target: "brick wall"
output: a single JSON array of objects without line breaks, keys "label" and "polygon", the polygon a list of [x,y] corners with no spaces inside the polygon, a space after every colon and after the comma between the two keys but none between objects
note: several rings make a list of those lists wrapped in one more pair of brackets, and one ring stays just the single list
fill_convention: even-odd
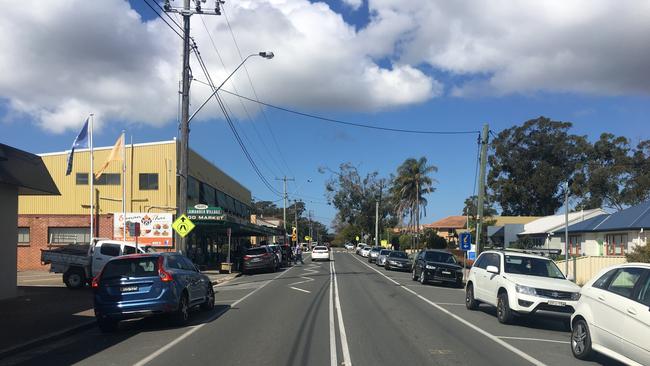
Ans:
[{"label": "brick wall", "polygon": [[[30,241],[29,245],[19,244],[17,251],[17,267],[18,271],[25,270],[49,270],[49,266],[41,264],[40,259],[41,249],[48,249],[48,227],[90,227],[90,219],[88,215],[19,215],[18,220],[18,227],[29,227],[30,231]],[[105,238],[113,238],[113,214],[96,216],[95,225],[95,236]]]}]

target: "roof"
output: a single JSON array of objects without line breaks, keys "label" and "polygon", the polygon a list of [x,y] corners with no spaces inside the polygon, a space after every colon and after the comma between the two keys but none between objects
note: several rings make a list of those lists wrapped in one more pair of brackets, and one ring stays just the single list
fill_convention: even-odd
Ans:
[{"label": "roof", "polygon": [[[173,140],[159,141],[142,143],[128,144],[129,148],[132,144],[135,147],[158,145],[177,143],[175,137]],[[67,155],[71,150],[67,150],[65,151],[41,153],[37,155],[40,156]],[[100,147],[94,146],[92,151],[109,150],[115,146],[111,145],[112,146],[102,146]],[[74,152],[87,152],[91,149],[87,148],[77,148]]]},{"label": "roof", "polygon": [[449,216],[438,221],[429,224],[425,224],[422,226],[426,228],[455,229],[462,229],[466,228],[467,222],[467,216]]},{"label": "roof", "polygon": [[569,226],[569,232],[593,232],[612,231],[631,230],[650,229],[650,200],[642,203],[614,213],[601,215],[581,223]]},{"label": "roof", "polygon": [[503,226],[507,224],[526,224],[542,217],[539,216],[494,216],[486,219],[495,221],[494,226]]},{"label": "roof", "polygon": [[22,150],[17,149],[4,144],[0,144],[0,184],[4,184],[18,187],[18,195],[61,195],[48,171],[41,157]]},{"label": "roof", "polygon": [[[559,214],[557,215],[547,216],[530,222],[524,225],[524,231],[517,235],[523,235],[546,234],[552,233],[559,229],[564,228],[565,222],[565,214]],[[568,213],[568,221],[569,225],[581,222],[599,215],[606,214],[604,210],[600,209],[593,209],[589,210],[585,210]]]}]

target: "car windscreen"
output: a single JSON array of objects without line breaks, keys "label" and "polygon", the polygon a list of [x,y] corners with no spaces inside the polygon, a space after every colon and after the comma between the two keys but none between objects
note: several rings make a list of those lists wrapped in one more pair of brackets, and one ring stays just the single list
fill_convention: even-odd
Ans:
[{"label": "car windscreen", "polygon": [[328,249],[327,247],[323,246],[318,246],[314,247],[315,252],[316,250],[319,251],[327,251]]},{"label": "car windscreen", "polygon": [[435,262],[442,263],[457,264],[457,262],[455,258],[452,254],[443,252],[437,252],[433,251],[435,252],[426,252],[425,256],[425,260]]},{"label": "car windscreen", "polygon": [[391,252],[389,255],[390,258],[397,258],[408,259],[408,255],[404,252]]},{"label": "car windscreen", "polygon": [[109,261],[104,267],[101,278],[104,280],[117,278],[136,277],[143,277],[158,276],[158,257],[139,257],[137,258],[127,258]]},{"label": "car windscreen", "polygon": [[566,278],[558,268],[551,260],[529,257],[506,255],[505,258],[505,272],[507,273],[527,275],[562,279]]},{"label": "car windscreen", "polygon": [[381,250],[379,254],[382,255],[386,255],[390,253],[392,251],[388,250],[382,249],[384,250]]},{"label": "car windscreen", "polygon": [[246,254],[249,255],[261,255],[267,253],[267,249],[265,248],[251,248],[247,250]]}]

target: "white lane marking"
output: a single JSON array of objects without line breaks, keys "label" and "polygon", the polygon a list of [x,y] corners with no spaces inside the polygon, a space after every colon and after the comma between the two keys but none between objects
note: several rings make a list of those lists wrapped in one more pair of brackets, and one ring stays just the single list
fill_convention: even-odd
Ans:
[{"label": "white lane marking", "polygon": [[265,282],[259,287],[233,303],[229,308],[225,308],[213,315],[205,322],[201,324],[193,326],[188,330],[172,341],[159,349],[153,353],[134,364],[134,366],[141,366],[146,364],[173,347],[185,339],[204,326],[210,323],[231,308],[236,306],[244,300],[255,293],[260,290],[273,281],[279,278],[290,271],[293,267],[286,270],[269,280]]},{"label": "white lane marking", "polygon": [[414,295],[429,304],[435,308],[483,335],[497,343],[535,365],[541,366],[545,366],[547,365],[528,354],[504,341],[497,336],[490,333],[462,318],[452,313],[441,306],[427,299],[406,286],[400,284],[384,274],[362,262],[360,259],[355,258],[357,261],[371,269],[408,292]]},{"label": "white lane marking", "polygon": [[545,342],[556,343],[565,344],[569,344],[572,342],[566,341],[555,340],[545,339],[532,338],[520,337],[499,336],[497,337],[501,339],[519,340],[526,341]]},{"label": "white lane marking", "polygon": [[349,350],[345,328],[342,315],[342,311],[340,303],[338,286],[338,282],[334,263],[332,263],[333,276],[334,280],[335,295],[336,313],[337,311],[338,324],[341,337],[341,344],[343,353],[344,365],[347,366],[351,366],[352,364]]},{"label": "white lane marking", "polygon": [[330,343],[330,361],[331,366],[338,366],[337,354],[336,345],[335,326],[334,317],[334,302],[333,293],[334,289],[333,264],[334,263],[330,262],[330,270],[329,293],[329,329],[330,335],[329,339]]},{"label": "white lane marking", "polygon": [[289,288],[295,290],[300,291],[306,293],[311,293],[311,291],[302,289],[301,288],[297,288],[292,286],[289,286]]},{"label": "white lane marking", "polygon": [[439,305],[450,306],[465,306],[465,304],[463,303],[444,303],[438,302],[435,304]]}]

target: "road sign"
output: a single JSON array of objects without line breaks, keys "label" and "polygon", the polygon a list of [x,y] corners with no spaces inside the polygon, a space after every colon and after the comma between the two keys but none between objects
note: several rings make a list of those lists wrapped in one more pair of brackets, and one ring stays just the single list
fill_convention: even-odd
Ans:
[{"label": "road sign", "polygon": [[293,227],[292,230],[291,240],[297,242],[297,228]]},{"label": "road sign", "polygon": [[310,241],[313,239],[309,236],[306,236],[304,237],[305,241]]},{"label": "road sign", "polygon": [[382,247],[386,247],[388,244],[388,240],[384,239],[381,240],[381,245]]},{"label": "road sign", "polygon": [[138,222],[128,221],[127,223],[127,227],[129,234],[129,236],[134,237],[136,237],[140,236],[140,223]]},{"label": "road sign", "polygon": [[464,251],[468,251],[471,250],[471,234],[468,232],[463,232],[465,233],[460,233],[459,238],[459,245],[460,249]]},{"label": "road sign", "polygon": [[468,260],[475,260],[476,258],[476,251],[469,251],[468,250],[467,255]]},{"label": "road sign", "polygon": [[357,235],[355,238],[356,241],[359,241],[360,239],[359,235],[358,237]]},{"label": "road sign", "polygon": [[184,237],[187,235],[192,231],[195,226],[195,224],[184,214],[177,218],[177,220],[172,224],[172,228],[182,237]]}]

